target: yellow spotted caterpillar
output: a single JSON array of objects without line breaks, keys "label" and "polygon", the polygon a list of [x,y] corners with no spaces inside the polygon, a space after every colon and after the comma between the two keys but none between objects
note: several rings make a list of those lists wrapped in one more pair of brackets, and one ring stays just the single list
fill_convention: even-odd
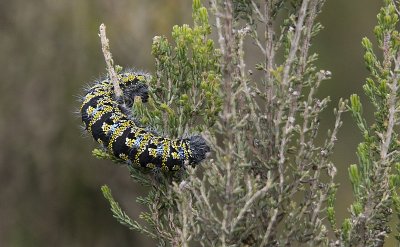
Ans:
[{"label": "yellow spotted caterpillar", "polygon": [[167,171],[175,171],[185,167],[188,164],[195,165],[202,161],[210,150],[204,139],[199,135],[195,135],[187,138],[177,139],[171,139],[158,136],[150,132],[138,125],[136,120],[131,117],[130,110],[134,102],[135,97],[140,97],[143,102],[147,102],[149,96],[147,82],[150,76],[130,71],[125,71],[118,74],[118,82],[123,92],[123,96],[120,100],[115,97],[113,85],[108,78],[97,81],[86,91],[81,107],[81,117],[86,129],[101,146],[114,156],[130,164]]}]

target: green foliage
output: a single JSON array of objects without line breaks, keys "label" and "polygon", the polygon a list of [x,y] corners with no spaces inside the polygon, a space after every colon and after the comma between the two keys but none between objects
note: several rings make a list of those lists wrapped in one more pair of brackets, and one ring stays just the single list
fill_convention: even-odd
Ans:
[{"label": "green foliage", "polygon": [[103,194],[110,204],[112,213],[113,213],[113,217],[117,219],[120,223],[128,227],[129,229],[138,231],[147,235],[155,239],[155,235],[147,230],[147,229],[141,226],[140,226],[138,222],[134,221],[121,209],[119,205],[114,199],[108,186],[104,185],[101,188]]},{"label": "green foliage", "polygon": [[150,103],[144,108],[138,111],[134,111],[142,122],[156,128],[166,134],[172,137],[176,137],[197,131],[203,131],[214,125],[221,106],[222,99],[220,93],[219,51],[214,48],[214,41],[207,37],[211,34],[211,28],[208,22],[208,16],[207,9],[201,5],[199,1],[193,1],[193,11],[194,27],[192,28],[185,24],[181,26],[174,26],[172,32],[172,36],[174,44],[169,43],[165,37],[156,36],[153,40],[152,53],[155,58],[156,69],[156,73],[150,83],[151,91]]},{"label": "green foliage", "polygon": [[[149,81],[150,95],[149,102],[145,105],[139,100],[135,100],[132,110],[134,116],[142,124],[154,129],[161,134],[172,138],[186,136],[190,134],[207,130],[215,124],[219,113],[221,109],[222,97],[220,86],[220,52],[214,48],[214,42],[208,37],[211,33],[211,27],[208,21],[207,9],[201,5],[200,0],[193,0],[193,10],[194,28],[188,25],[174,26],[172,32],[173,43],[169,43],[166,37],[157,37],[153,38],[152,53],[155,58],[156,72],[153,78]],[[129,166],[131,177],[136,181],[150,189],[146,196],[137,198],[137,202],[148,208],[149,212],[141,212],[139,217],[145,222],[147,226],[142,225],[130,219],[119,207],[106,187],[102,188],[104,196],[109,200],[113,214],[122,224],[127,225],[130,229],[142,232],[156,239],[161,246],[170,245],[175,246],[181,242],[179,229],[183,227],[180,217],[178,198],[175,190],[177,185],[173,185],[174,181],[180,181],[186,176],[184,171],[164,173]],[[101,150],[95,149],[92,154],[99,158],[110,159],[118,163],[120,160]]]},{"label": "green foliage", "polygon": [[[205,246],[284,246],[290,245],[325,246],[381,246],[390,231],[388,224],[393,209],[400,220],[400,162],[398,128],[400,52],[399,33],[395,30],[398,19],[396,5],[388,0],[378,15],[378,24],[374,31],[383,60],[374,52],[372,43],[367,37],[362,40],[365,64],[371,74],[362,88],[375,110],[373,123],[369,126],[363,114],[363,106],[358,95],[351,95],[349,102],[341,100],[334,112],[335,118],[334,125],[322,145],[317,139],[319,132],[319,115],[327,106],[330,98],[317,99],[316,93],[322,82],[330,78],[331,72],[316,69],[317,54],[309,54],[310,41],[323,27],[314,21],[323,6],[323,0],[285,1],[212,0],[210,8],[215,15],[219,49],[214,49],[214,42],[208,38],[211,32],[207,11],[198,0],[193,0],[194,28],[186,25],[172,27],[172,44],[164,37],[154,37],[151,54],[155,57],[156,73],[150,82],[151,92],[149,103],[145,106],[139,100],[134,103],[133,113],[143,125],[150,126],[174,138],[198,131],[204,133],[214,156],[202,164],[202,168],[192,168],[173,174],[150,174],[129,166],[132,178],[151,190],[146,196],[137,198],[137,202],[147,207],[150,211],[139,214],[146,227],[131,220],[118,206],[107,187],[102,188],[104,196],[109,200],[113,214],[122,224],[157,239],[160,245],[187,246],[194,240]],[[355,200],[349,207],[350,216],[338,224],[336,219],[335,200],[338,185],[335,183],[336,167],[330,159],[341,123],[341,114],[347,109],[352,114],[364,140],[357,147],[358,164],[349,165],[348,172]],[[261,51],[255,68],[262,74],[260,79],[247,70],[244,44],[247,37]],[[94,150],[95,157],[113,159],[110,155],[100,150]],[[324,219],[328,220],[336,238],[331,238]],[[264,29],[260,36],[260,25]]]},{"label": "green foliage", "polygon": [[112,161],[116,163],[123,163],[124,161],[118,158],[113,155],[112,155],[106,151],[105,150],[96,148],[96,149],[93,150],[92,153],[93,156],[99,159],[107,159]]},{"label": "green foliage", "polygon": [[[390,188],[393,192],[392,196],[394,212],[396,213],[398,219],[400,220],[400,198],[398,190],[399,190],[400,186],[400,164],[396,162],[394,172],[390,176]],[[399,242],[400,240],[400,225],[398,222],[395,237]]]},{"label": "green foliage", "polygon": [[364,60],[367,68],[371,74],[363,86],[365,93],[375,110],[373,123],[369,128],[363,116],[360,97],[356,95],[351,95],[349,108],[365,140],[358,145],[357,152],[359,163],[351,165],[349,169],[349,175],[356,201],[350,207],[351,217],[345,221],[341,238],[347,246],[375,246],[383,244],[387,235],[391,232],[388,225],[393,207],[398,215],[398,182],[397,163],[400,157],[398,150],[399,146],[397,129],[399,118],[397,111],[399,99],[399,85],[398,76],[400,63],[399,54],[399,35],[396,26],[398,19],[396,7],[392,1],[385,0],[384,5],[377,16],[378,23],[374,30],[379,46],[383,54],[382,62],[373,50],[373,46],[369,38],[363,38],[362,45],[365,49]]},{"label": "green foliage", "polygon": [[336,235],[337,235],[339,230],[337,228],[336,217],[335,208],[335,204],[334,206],[336,196],[337,188],[332,186],[328,194],[327,205],[327,218],[331,225]]}]

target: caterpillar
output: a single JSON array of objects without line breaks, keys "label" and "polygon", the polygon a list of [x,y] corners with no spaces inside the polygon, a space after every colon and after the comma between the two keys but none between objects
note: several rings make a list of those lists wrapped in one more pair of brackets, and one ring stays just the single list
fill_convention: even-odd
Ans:
[{"label": "caterpillar", "polygon": [[149,94],[149,90],[146,83],[149,79],[148,75],[131,71],[118,72],[118,83],[123,92],[122,98],[118,99],[115,97],[113,85],[107,77],[95,82],[86,92],[83,98],[80,110],[85,129],[89,132],[98,143],[111,154],[124,161],[129,165],[136,165],[153,169],[160,169],[164,171],[177,171],[189,164],[193,166],[205,159],[210,150],[203,137],[199,135],[194,135],[187,138],[170,139],[155,134],[138,125],[136,120],[130,115],[130,109],[134,102],[135,97],[140,97],[143,103],[148,102]]}]

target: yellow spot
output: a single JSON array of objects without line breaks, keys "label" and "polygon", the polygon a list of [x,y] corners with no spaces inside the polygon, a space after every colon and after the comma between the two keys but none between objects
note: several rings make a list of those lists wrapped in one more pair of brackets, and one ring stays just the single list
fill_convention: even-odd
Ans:
[{"label": "yellow spot", "polygon": [[100,139],[95,140],[101,145],[103,145],[103,141]]},{"label": "yellow spot", "polygon": [[86,111],[87,115],[92,115],[92,114],[94,110],[95,109],[91,106],[89,106]]},{"label": "yellow spot", "polygon": [[136,141],[127,137],[125,141],[125,145],[129,147],[132,147],[134,144],[135,142]]},{"label": "yellow spot", "polygon": [[128,161],[128,156],[126,154],[122,153],[120,153],[119,156],[120,158],[126,161],[127,159]]},{"label": "yellow spot", "polygon": [[110,129],[110,125],[105,123],[103,123],[102,127],[101,127],[103,131],[104,132],[108,132]]},{"label": "yellow spot", "polygon": [[179,159],[179,156],[177,152],[172,152],[171,154],[173,159]]},{"label": "yellow spot", "polygon": [[[126,129],[131,126],[132,126],[133,122],[131,121],[122,121],[124,122],[120,122],[120,124],[113,133],[110,139],[109,145],[108,148],[110,151],[113,150],[113,146],[117,138],[121,136]],[[118,117],[112,121],[116,122],[114,123],[119,122],[120,118]]]},{"label": "yellow spot", "polygon": [[155,164],[151,163],[149,163],[145,166],[148,168],[154,169],[156,167]]},{"label": "yellow spot", "polygon": [[158,138],[153,138],[150,140],[150,144],[154,144],[158,146],[159,142],[160,143]]},{"label": "yellow spot", "polygon": [[149,148],[148,151],[150,156],[157,157],[157,149]]}]

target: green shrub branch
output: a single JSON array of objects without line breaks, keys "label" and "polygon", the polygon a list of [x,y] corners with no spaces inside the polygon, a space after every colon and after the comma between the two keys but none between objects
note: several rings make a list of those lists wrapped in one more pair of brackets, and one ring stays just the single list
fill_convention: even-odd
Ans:
[{"label": "green shrub branch", "polygon": [[[133,113],[140,122],[163,135],[178,137],[201,132],[212,149],[212,156],[199,166],[174,173],[158,173],[129,167],[132,178],[150,189],[146,196],[137,198],[137,202],[147,207],[148,211],[140,213],[141,224],[129,218],[114,200],[108,187],[102,187],[103,194],[110,203],[113,214],[122,224],[156,239],[160,246],[188,246],[197,242],[204,246],[382,246],[390,232],[394,231],[398,241],[400,225],[395,229],[388,223],[393,213],[400,217],[400,196],[398,192],[400,176],[398,129],[400,45],[400,38],[397,30],[398,14],[397,3],[386,0],[377,17],[378,23],[374,30],[378,45],[376,49],[367,37],[361,41],[365,50],[364,61],[370,74],[363,87],[370,104],[375,108],[372,124],[365,119],[359,95],[352,95],[349,100],[340,100],[334,112],[335,120],[329,133],[320,133],[319,120],[321,112],[326,109],[330,101],[329,97],[317,98],[317,91],[332,76],[331,72],[318,68],[315,64],[319,55],[310,53],[311,41],[323,27],[316,19],[324,4],[325,0],[265,0],[211,0],[208,9],[198,0],[193,0],[193,25],[173,26],[172,40],[159,36],[153,38],[152,53],[155,59],[155,72],[149,83],[151,95],[148,105],[138,101],[133,106]],[[341,115],[347,111],[352,115],[364,140],[357,146],[358,163],[349,165],[348,172],[354,195],[354,202],[349,205],[349,216],[342,222],[337,222],[335,204],[338,185],[335,181],[337,169],[331,158],[341,124]],[[258,51],[254,68],[249,66],[249,55],[246,45],[253,45]],[[97,157],[120,161],[97,149],[92,152]],[[209,21],[208,11],[214,15],[213,28]],[[216,37],[216,43],[209,37],[214,29]]]}]

